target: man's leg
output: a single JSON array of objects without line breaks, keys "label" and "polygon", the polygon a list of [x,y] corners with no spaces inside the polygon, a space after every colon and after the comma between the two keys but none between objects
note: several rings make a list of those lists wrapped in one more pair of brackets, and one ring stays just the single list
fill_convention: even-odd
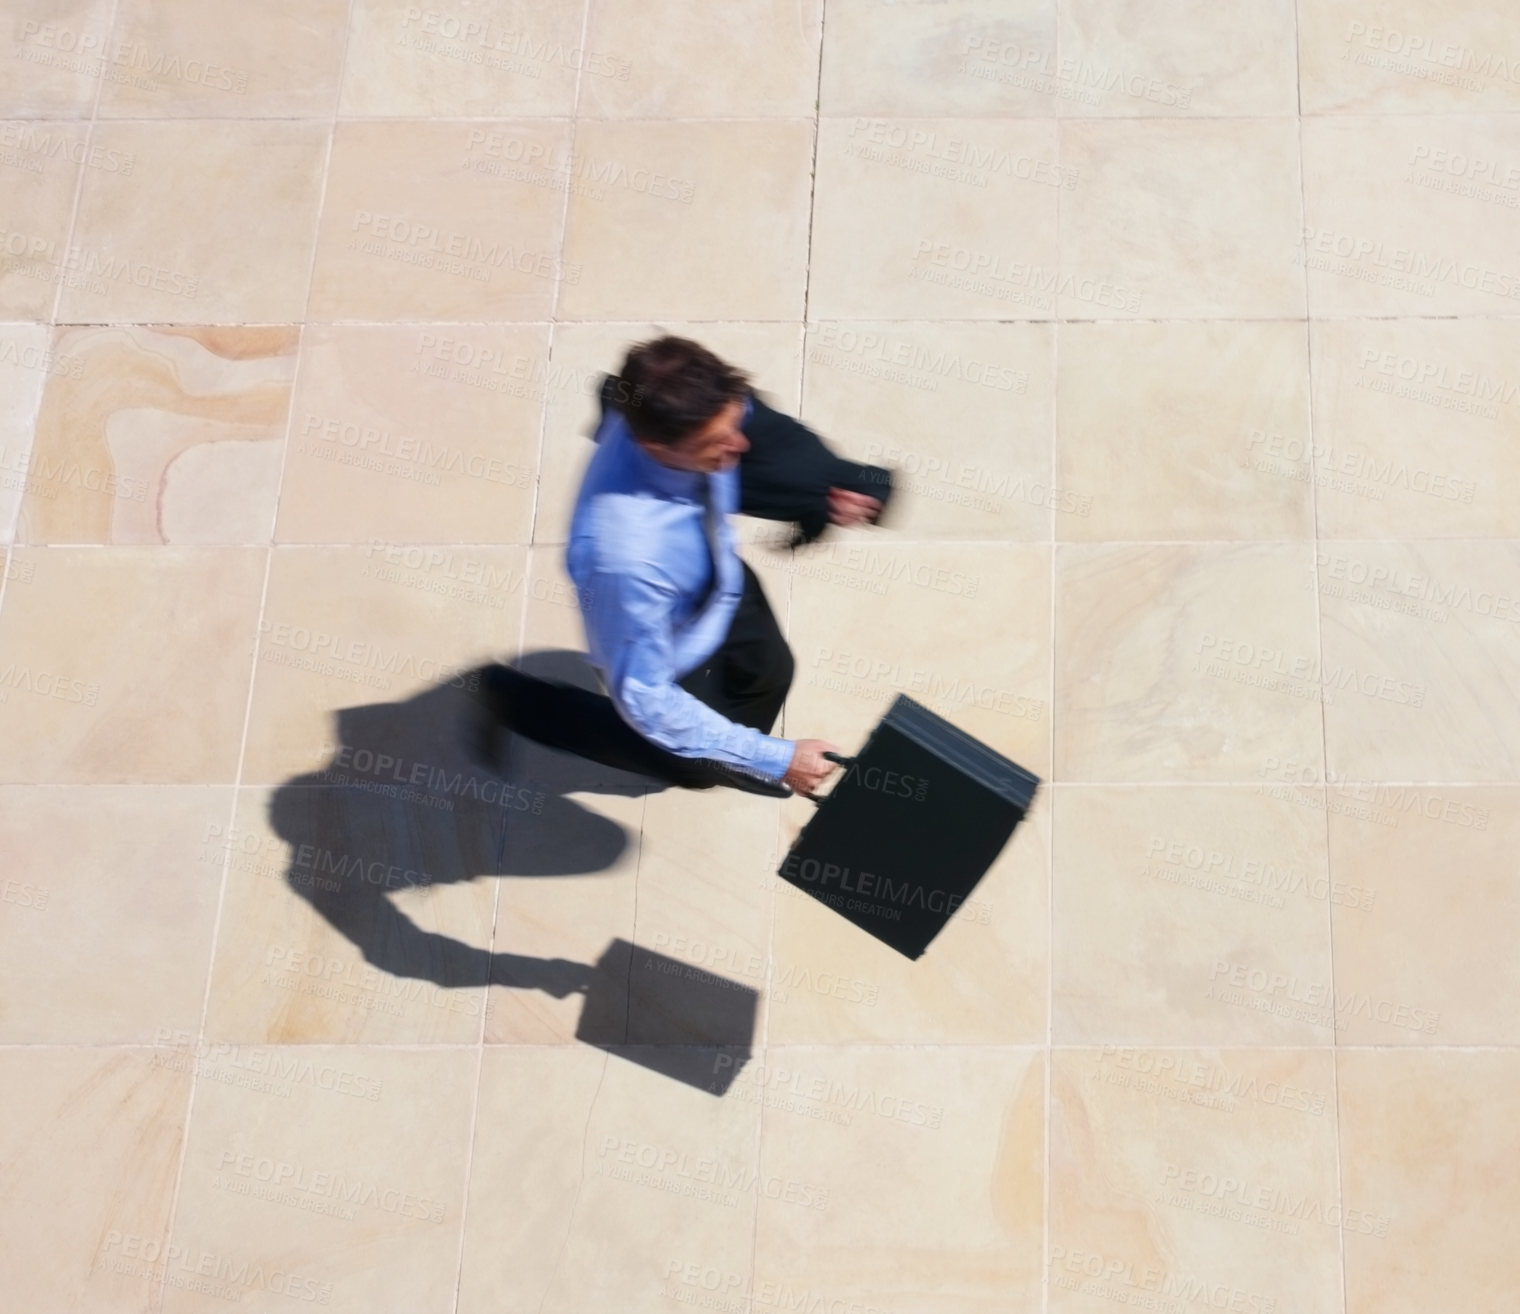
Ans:
[{"label": "man's leg", "polygon": [[708,662],[679,681],[682,687],[732,720],[771,734],[795,675],[795,661],[756,576],[748,564],[743,562],[744,592],[724,643]]}]

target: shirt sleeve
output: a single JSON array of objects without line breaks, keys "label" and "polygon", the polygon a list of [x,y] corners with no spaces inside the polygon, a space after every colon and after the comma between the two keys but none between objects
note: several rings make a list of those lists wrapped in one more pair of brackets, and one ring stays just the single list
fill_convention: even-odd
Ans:
[{"label": "shirt sleeve", "polygon": [[620,715],[644,737],[677,756],[710,759],[745,768],[773,781],[781,779],[791,764],[794,743],[729,720],[677,685],[671,638],[678,593],[673,584],[652,566],[642,575],[597,570],[581,597],[589,647],[606,674],[609,694]]}]

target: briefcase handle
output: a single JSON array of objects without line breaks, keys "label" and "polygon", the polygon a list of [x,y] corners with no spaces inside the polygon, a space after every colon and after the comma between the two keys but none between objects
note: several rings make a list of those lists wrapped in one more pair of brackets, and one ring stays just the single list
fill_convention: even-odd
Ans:
[{"label": "briefcase handle", "polygon": [[[826,759],[847,768],[855,761],[854,757],[846,756],[829,751],[825,751],[821,755]],[[818,806],[831,795],[821,796],[810,794],[806,796]]]}]

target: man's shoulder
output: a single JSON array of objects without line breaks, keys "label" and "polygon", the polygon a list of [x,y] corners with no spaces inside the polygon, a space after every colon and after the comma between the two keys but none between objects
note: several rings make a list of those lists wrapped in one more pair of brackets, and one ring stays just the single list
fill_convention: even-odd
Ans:
[{"label": "man's shoulder", "polygon": [[665,533],[664,510],[659,499],[637,490],[606,490],[592,493],[581,503],[571,528],[568,556],[576,573],[659,581],[665,573],[652,563]]},{"label": "man's shoulder", "polygon": [[644,489],[611,486],[602,488],[589,487],[577,510],[572,526],[572,536],[589,536],[607,549],[616,551],[625,535],[637,535],[646,530],[654,531],[659,526],[665,513],[664,501]]}]

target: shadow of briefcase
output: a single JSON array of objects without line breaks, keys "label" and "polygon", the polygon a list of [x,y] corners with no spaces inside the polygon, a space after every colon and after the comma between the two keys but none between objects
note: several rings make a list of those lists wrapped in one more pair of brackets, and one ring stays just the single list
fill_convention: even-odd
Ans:
[{"label": "shadow of briefcase", "polygon": [[829,756],[848,767],[801,832],[778,872],[785,881],[833,909],[854,925],[910,959],[918,959],[983,877],[1027,812],[1041,780],[905,695],[899,696],[854,759]]},{"label": "shadow of briefcase", "polygon": [[621,939],[614,939],[590,971],[583,988],[586,997],[575,1038],[677,1081],[719,1095],[724,1094],[752,1057],[760,993],[753,987]]}]

